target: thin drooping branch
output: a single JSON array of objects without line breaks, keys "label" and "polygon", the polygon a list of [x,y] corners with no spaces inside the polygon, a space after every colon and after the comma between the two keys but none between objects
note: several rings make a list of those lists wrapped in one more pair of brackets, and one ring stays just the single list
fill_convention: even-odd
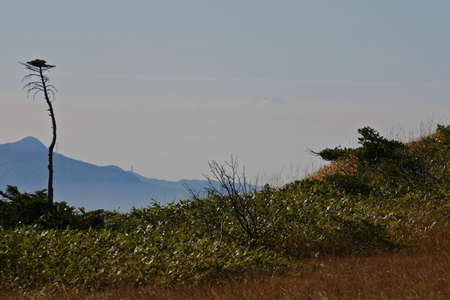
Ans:
[{"label": "thin drooping branch", "polygon": [[48,185],[47,190],[48,202],[53,205],[53,154],[56,143],[57,133],[56,120],[50,94],[54,99],[54,95],[57,89],[53,85],[49,84],[49,78],[43,74],[55,66],[47,64],[45,60],[36,59],[25,63],[20,63],[28,70],[33,72],[23,77],[23,81],[31,80],[23,86],[27,91],[28,96],[32,93],[34,98],[39,93],[43,93],[47,105],[52,127],[52,140],[48,150]]}]

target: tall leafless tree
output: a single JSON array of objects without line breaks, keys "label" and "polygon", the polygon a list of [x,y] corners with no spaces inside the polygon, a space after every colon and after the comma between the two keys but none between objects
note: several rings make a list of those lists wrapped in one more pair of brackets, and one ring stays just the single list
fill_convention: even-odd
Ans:
[{"label": "tall leafless tree", "polygon": [[48,182],[47,195],[49,204],[53,204],[53,153],[56,142],[57,134],[56,121],[53,107],[51,99],[54,99],[56,88],[50,83],[49,77],[44,74],[56,66],[50,65],[44,60],[40,59],[34,59],[36,60],[29,61],[25,63],[21,63],[25,68],[31,72],[31,73],[23,77],[23,81],[27,81],[23,88],[27,90],[27,96],[33,95],[33,99],[39,93],[43,94],[48,107],[48,110],[52,125],[52,140],[48,150]]}]

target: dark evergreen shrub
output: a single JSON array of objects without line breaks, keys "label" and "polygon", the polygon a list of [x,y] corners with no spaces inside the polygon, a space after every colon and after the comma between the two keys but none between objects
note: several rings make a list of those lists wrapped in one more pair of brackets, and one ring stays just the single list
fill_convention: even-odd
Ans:
[{"label": "dark evergreen shrub", "polygon": [[344,174],[333,174],[325,176],[324,181],[332,186],[332,188],[342,191],[347,194],[360,195],[368,195],[370,192],[370,188],[367,182],[367,179],[357,175],[342,175]]}]

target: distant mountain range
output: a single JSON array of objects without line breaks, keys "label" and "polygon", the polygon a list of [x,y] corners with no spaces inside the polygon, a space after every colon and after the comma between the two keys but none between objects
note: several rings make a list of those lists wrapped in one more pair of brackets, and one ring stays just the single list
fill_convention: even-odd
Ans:
[{"label": "distant mountain range", "polygon": [[[55,201],[65,201],[74,207],[84,207],[89,210],[94,209],[101,209],[127,211],[133,207],[139,208],[149,206],[152,200],[165,204],[172,200],[189,199],[191,195],[186,187],[200,193],[204,191],[208,184],[207,180],[190,180],[170,181],[148,178],[133,172],[124,170],[116,166],[99,166],[70,158],[55,152],[54,159],[55,176],[54,181]],[[32,192],[47,188],[47,147],[35,137],[27,137],[12,143],[0,144],[0,190],[5,190],[7,185],[13,185],[18,187],[20,191]]]}]

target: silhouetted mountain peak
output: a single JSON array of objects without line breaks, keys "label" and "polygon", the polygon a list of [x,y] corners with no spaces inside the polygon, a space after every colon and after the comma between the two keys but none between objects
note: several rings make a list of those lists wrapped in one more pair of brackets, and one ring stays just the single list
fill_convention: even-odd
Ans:
[{"label": "silhouetted mountain peak", "polygon": [[[55,179],[54,184],[56,201],[65,201],[72,205],[89,209],[107,209],[111,210],[119,208],[124,211],[128,210],[132,207],[145,207],[151,204],[150,199],[155,199],[163,204],[171,201],[190,198],[191,196],[184,182],[175,182],[157,179],[147,178],[134,172],[124,170],[116,166],[99,166],[70,158],[55,152],[54,161],[54,169]],[[0,144],[0,190],[4,190],[7,185],[18,186],[21,191],[32,192],[46,187],[48,174],[47,163],[47,147],[40,141],[33,137],[27,137],[15,142]],[[189,187],[201,193],[208,184],[207,180],[197,182],[188,182]]]},{"label": "silhouetted mountain peak", "polygon": [[17,149],[29,151],[35,151],[44,150],[47,148],[46,147],[41,141],[36,138],[29,136],[28,136],[16,142],[10,143],[8,145],[12,146]]}]

